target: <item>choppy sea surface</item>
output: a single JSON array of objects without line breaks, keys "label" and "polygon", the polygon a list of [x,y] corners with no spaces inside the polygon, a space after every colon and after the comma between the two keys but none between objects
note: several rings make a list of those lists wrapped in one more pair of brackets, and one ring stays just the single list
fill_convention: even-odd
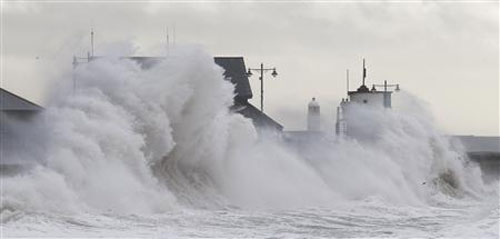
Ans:
[{"label": "choppy sea surface", "polygon": [[365,200],[342,205],[337,208],[307,208],[291,210],[250,210],[234,209],[204,210],[184,209],[156,215],[117,215],[112,212],[97,214],[87,213],[75,215],[62,215],[58,214],[21,212],[9,214],[5,212],[1,228],[3,237],[104,237],[185,238],[207,237],[226,238],[335,238],[358,237],[391,237],[404,238],[413,237],[433,238],[440,237],[463,238],[499,238],[500,207],[498,202],[475,202],[430,206],[395,206],[385,205],[377,200]]}]

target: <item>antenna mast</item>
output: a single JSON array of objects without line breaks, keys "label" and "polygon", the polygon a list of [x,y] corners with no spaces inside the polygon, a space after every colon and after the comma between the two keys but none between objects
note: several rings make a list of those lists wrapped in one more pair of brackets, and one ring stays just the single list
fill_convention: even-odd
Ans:
[{"label": "antenna mast", "polygon": [[94,32],[92,27],[91,30],[91,57],[94,57]]},{"label": "antenna mast", "polygon": [[363,78],[362,85],[364,86],[365,85],[366,73],[365,60],[363,57]]},{"label": "antenna mast", "polygon": [[349,95],[349,69],[347,69],[346,72],[346,81],[347,95]]}]

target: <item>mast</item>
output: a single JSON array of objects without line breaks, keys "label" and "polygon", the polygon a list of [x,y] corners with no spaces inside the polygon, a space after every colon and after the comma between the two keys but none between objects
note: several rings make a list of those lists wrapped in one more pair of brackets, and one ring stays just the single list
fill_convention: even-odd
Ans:
[{"label": "mast", "polygon": [[94,57],[94,32],[92,27],[91,30],[91,52],[90,56],[93,57]]},{"label": "mast", "polygon": [[365,60],[363,57],[363,76],[362,80],[363,78],[362,83],[363,87],[365,85],[366,73]]},{"label": "mast", "polygon": [[346,72],[346,87],[347,97],[349,94],[349,69],[347,69]]}]

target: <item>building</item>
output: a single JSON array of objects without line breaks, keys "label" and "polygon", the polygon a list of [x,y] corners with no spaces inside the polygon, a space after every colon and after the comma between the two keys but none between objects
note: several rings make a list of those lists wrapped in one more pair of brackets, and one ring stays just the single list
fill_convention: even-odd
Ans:
[{"label": "building", "polygon": [[[385,108],[391,108],[391,97],[392,91],[388,90],[389,87],[396,87],[395,91],[399,91],[399,84],[391,84],[390,86],[385,80],[383,85],[373,84],[371,90],[366,86],[366,70],[365,61],[363,58],[363,72],[362,85],[355,91],[348,91],[348,95],[349,99],[348,99],[343,102],[352,102],[360,104],[365,104],[378,107],[381,106]],[[377,90],[376,86],[377,87],[383,87],[383,90]]]},{"label": "building", "polygon": [[[349,134],[349,124],[348,113],[350,105],[355,104],[365,105],[373,107],[388,108],[392,108],[391,96],[393,92],[389,88],[395,87],[395,91],[399,91],[399,84],[388,84],[386,80],[383,84],[373,84],[370,90],[366,85],[366,70],[365,61],[363,58],[363,70],[362,85],[355,91],[347,91],[348,98],[342,99],[339,107],[337,107],[337,121],[335,125],[335,130],[336,134],[340,136]],[[378,90],[377,87],[383,87],[383,90]]]},{"label": "building", "polygon": [[0,111],[3,116],[5,116],[22,120],[28,120],[32,118],[38,112],[44,108],[13,93],[6,90],[0,87]]},{"label": "building", "polygon": [[0,152],[2,156],[0,159],[0,176],[15,174],[23,170],[23,167],[28,164],[25,159],[22,163],[20,159],[24,159],[21,155],[32,147],[21,135],[22,133],[20,129],[22,129],[33,119],[35,115],[43,110],[43,108],[36,104],[17,95],[2,88],[0,88]]}]

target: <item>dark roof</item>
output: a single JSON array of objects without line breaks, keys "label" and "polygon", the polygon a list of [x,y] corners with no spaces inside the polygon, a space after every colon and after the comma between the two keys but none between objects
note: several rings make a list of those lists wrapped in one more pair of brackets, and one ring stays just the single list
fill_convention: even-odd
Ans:
[{"label": "dark roof", "polygon": [[248,77],[246,73],[246,68],[243,57],[215,57],[214,59],[216,64],[222,67],[225,71],[224,76],[229,79],[235,86],[235,92],[237,96],[244,99],[248,99],[252,98],[252,92],[250,86]]},{"label": "dark roof", "polygon": [[370,91],[367,86],[363,84],[363,85],[360,86],[357,90],[357,92],[361,92],[365,93],[370,92]]},{"label": "dark roof", "polygon": [[271,118],[267,115],[248,102],[244,102],[234,106],[238,108],[236,108],[235,111],[241,114],[247,118],[251,118],[253,122],[256,127],[263,128],[273,129],[281,131],[284,127],[278,123]]},{"label": "dark roof", "polygon": [[21,97],[10,92],[2,88],[0,88],[0,110],[5,111],[10,111],[14,110],[19,111],[35,111],[40,110],[43,108],[42,107]]}]

